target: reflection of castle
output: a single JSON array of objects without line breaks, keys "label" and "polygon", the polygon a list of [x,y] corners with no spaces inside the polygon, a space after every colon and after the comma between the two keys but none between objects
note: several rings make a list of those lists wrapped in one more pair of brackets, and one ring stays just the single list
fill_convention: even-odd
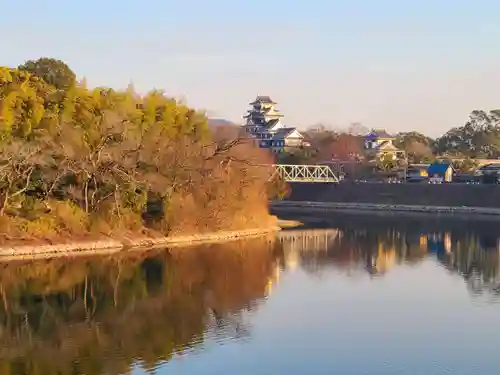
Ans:
[{"label": "reflection of castle", "polygon": [[288,271],[293,271],[300,265],[301,259],[306,253],[326,252],[331,245],[341,237],[341,232],[336,229],[313,229],[311,230],[286,230],[278,233],[278,239],[283,247],[283,262],[284,268]]},{"label": "reflection of castle", "polygon": [[279,284],[282,268],[288,272],[296,270],[301,264],[302,258],[305,253],[312,253],[325,252],[333,242],[340,238],[341,234],[337,229],[326,229],[324,230],[283,230],[278,233],[277,238],[282,245],[283,257],[281,265],[277,265],[272,275],[269,277],[265,293],[266,297],[271,295],[275,286]]},{"label": "reflection of castle", "polygon": [[377,239],[377,245],[375,253],[369,251],[366,255],[366,260],[365,267],[368,272],[373,276],[377,275],[381,275],[385,274],[388,270],[392,268],[396,262],[396,249],[393,243],[388,243],[381,238]]},{"label": "reflection of castle", "polygon": [[311,229],[309,230],[286,230],[278,232],[278,239],[283,245],[285,253],[301,252],[306,251],[314,252],[327,251],[331,244],[341,238],[342,232],[337,229]]},{"label": "reflection of castle", "polygon": [[275,267],[273,274],[268,278],[268,281],[264,293],[265,297],[269,297],[272,293],[273,291],[273,287],[279,284],[280,278],[281,269],[279,264],[278,263]]},{"label": "reflection of castle", "polygon": [[375,262],[375,267],[379,274],[383,274],[385,273],[394,266],[396,259],[396,251],[394,245],[388,248],[384,248],[383,243],[379,242],[377,254]]},{"label": "reflection of castle", "polygon": [[[311,230],[283,230],[278,233],[277,238],[282,245],[283,255],[282,267],[288,272],[294,271],[300,266],[303,256],[313,254],[326,252],[333,243],[341,238],[341,232],[336,229],[315,229]],[[270,296],[275,286],[279,284],[280,278],[281,268],[277,265],[275,271],[268,281],[266,289],[266,296]]]},{"label": "reflection of castle", "polygon": [[291,251],[286,251],[284,254],[284,261],[285,269],[288,271],[292,271],[296,269],[299,265],[300,261],[300,257],[299,252],[295,249]]}]

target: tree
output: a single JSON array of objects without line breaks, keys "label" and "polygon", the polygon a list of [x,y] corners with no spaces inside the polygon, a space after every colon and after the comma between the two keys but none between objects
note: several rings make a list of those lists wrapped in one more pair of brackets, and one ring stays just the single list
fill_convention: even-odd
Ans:
[{"label": "tree", "polygon": [[413,161],[411,162],[417,163],[421,162],[423,159],[432,157],[432,152],[431,148],[427,145],[423,143],[419,142],[415,142],[410,145],[407,150],[408,158]]},{"label": "tree", "polygon": [[385,172],[388,172],[394,170],[398,165],[398,161],[395,156],[396,155],[390,154],[384,154],[380,156],[380,157],[377,161],[377,168]]},{"label": "tree", "polygon": [[336,138],[337,134],[330,130],[328,130],[326,126],[320,124],[315,127],[309,129],[304,133],[307,139],[311,145],[311,149],[314,150],[314,156],[312,157],[313,161],[318,161],[327,160],[331,159],[330,145]]},{"label": "tree", "polygon": [[277,155],[277,160],[278,164],[306,164],[311,162],[311,154],[304,150],[298,149],[292,151],[286,152],[282,152]]},{"label": "tree", "polygon": [[434,141],[433,139],[422,134],[417,132],[409,132],[405,133],[398,133],[394,142],[394,144],[397,148],[405,150],[407,153],[409,161],[413,163],[419,163],[428,160],[432,159],[433,153],[433,149]]},{"label": "tree", "polygon": [[369,133],[369,129],[365,126],[362,124],[358,122],[353,122],[355,123],[351,123],[347,130],[348,134],[354,135],[357,136],[364,136]]},{"label": "tree", "polygon": [[450,155],[464,156],[478,158],[484,157],[491,158],[496,158],[500,156],[500,115],[499,111],[495,110],[488,112],[481,110],[475,110],[470,113],[469,119],[463,126],[454,128],[450,130],[437,140],[437,150],[441,153],[446,153]]},{"label": "tree", "polygon": [[1,81],[0,90],[0,124],[2,125],[0,129],[0,138],[4,139],[10,135],[26,137],[42,128],[48,130],[53,128],[55,124],[54,119],[56,115],[57,108],[53,105],[54,97],[54,88],[46,83],[41,79],[26,71],[14,70],[6,68],[0,68]]},{"label": "tree", "polygon": [[329,149],[330,153],[330,157],[335,159],[339,159],[343,161],[353,160],[357,160],[361,159],[364,150],[363,145],[363,138],[352,134],[343,133],[338,135],[334,141],[330,145]]},{"label": "tree", "polygon": [[76,80],[76,76],[75,74],[66,63],[58,59],[42,57],[37,60],[30,60],[19,66],[18,69],[20,70],[29,72],[41,78],[46,82],[59,90],[67,91],[68,90],[75,85]]},{"label": "tree", "polygon": [[[144,95],[135,94],[131,89],[123,91],[101,88],[89,89],[82,84],[66,85],[63,92],[29,71],[1,67],[0,73],[0,225],[11,238],[56,237],[73,234],[119,233],[123,230],[141,234],[145,229],[157,231],[164,235],[223,229],[238,229],[272,224],[267,205],[268,180],[272,171],[264,166],[272,163],[267,152],[241,140],[236,133],[224,132],[210,133],[205,115],[156,90]],[[86,223],[71,227],[70,222]]]},{"label": "tree", "polygon": [[456,170],[463,172],[471,172],[478,166],[478,162],[474,160],[469,158],[466,158],[462,160],[456,160],[452,161],[453,167]]},{"label": "tree", "polygon": [[15,142],[4,143],[1,148],[0,157],[1,161],[0,166],[0,216],[4,216],[7,210],[12,207],[15,199],[21,200],[25,197],[24,193],[32,186],[33,182],[32,176],[36,168],[36,158],[41,156],[39,147],[31,147],[22,142],[14,141]]}]

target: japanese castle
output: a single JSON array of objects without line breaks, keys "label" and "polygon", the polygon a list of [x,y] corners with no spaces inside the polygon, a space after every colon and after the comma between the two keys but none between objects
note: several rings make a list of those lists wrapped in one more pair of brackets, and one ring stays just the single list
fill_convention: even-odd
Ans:
[{"label": "japanese castle", "polygon": [[296,128],[290,127],[286,127],[282,122],[283,115],[275,107],[277,103],[272,100],[269,96],[257,96],[255,100],[249,104],[251,108],[243,118],[247,121],[244,126],[245,132],[254,137],[255,137],[260,147],[264,148],[268,148],[275,152],[279,152],[289,148],[307,146],[308,144],[304,142],[304,138]]}]

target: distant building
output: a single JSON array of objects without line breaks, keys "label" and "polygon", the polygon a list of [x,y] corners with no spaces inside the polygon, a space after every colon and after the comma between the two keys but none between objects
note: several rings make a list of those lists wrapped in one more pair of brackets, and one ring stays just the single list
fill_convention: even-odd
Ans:
[{"label": "distant building", "polygon": [[431,164],[428,168],[428,174],[430,182],[435,182],[439,183],[444,182],[452,182],[453,176],[454,171],[452,165],[448,163],[438,163],[440,162]]},{"label": "distant building", "polygon": [[259,147],[271,149],[275,152],[280,152],[288,148],[308,146],[308,143],[304,141],[304,136],[295,128],[291,127],[287,127],[280,121],[283,117],[280,111],[275,108],[276,104],[269,96],[257,96],[253,102],[249,103],[252,107],[243,118],[247,121],[243,127],[246,133],[254,137]]},{"label": "distant building", "polygon": [[477,167],[474,173],[477,176],[490,175],[495,174],[499,174],[500,170],[500,164],[490,163]]},{"label": "distant building", "polygon": [[419,180],[424,179],[428,177],[428,169],[430,165],[431,164],[412,164],[408,166],[406,174],[407,174],[407,178],[410,180]]},{"label": "distant building", "polygon": [[373,158],[382,158],[388,155],[393,156],[394,159],[404,158],[406,152],[397,148],[393,143],[395,137],[389,134],[383,129],[372,129],[372,131],[365,136],[364,148],[366,153]]}]

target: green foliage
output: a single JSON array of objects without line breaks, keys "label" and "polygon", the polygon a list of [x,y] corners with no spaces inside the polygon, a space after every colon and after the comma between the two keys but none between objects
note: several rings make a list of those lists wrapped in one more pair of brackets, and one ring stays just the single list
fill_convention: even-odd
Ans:
[{"label": "green foliage", "polygon": [[454,160],[452,164],[454,169],[461,172],[469,172],[469,173],[476,169],[477,165],[478,167],[478,162],[475,160],[468,158],[461,160]]},{"label": "green foliage", "polygon": [[52,103],[54,92],[54,88],[45,83],[44,81],[28,72],[17,70],[12,70],[5,68],[0,68],[3,76],[3,83],[0,87],[0,134],[2,139],[5,139],[12,135],[19,137],[26,137],[41,128],[50,126],[50,121],[57,109]]},{"label": "green foliage", "polygon": [[435,162],[436,161],[436,157],[433,155],[425,155],[427,156],[422,156],[421,160],[420,158],[420,163],[427,164],[431,164]]},{"label": "green foliage", "polygon": [[398,161],[393,154],[385,154],[380,157],[377,161],[377,168],[383,171],[388,172],[394,170],[398,165]]},{"label": "green foliage", "polygon": [[463,156],[477,158],[495,158],[500,157],[500,113],[496,110],[488,112],[480,110],[476,110],[470,113],[469,119],[465,125],[451,129],[436,141],[436,145],[438,153],[445,153],[449,155]]},{"label": "green foliage", "polygon": [[398,133],[393,143],[397,147],[402,149],[406,149],[410,147],[413,143],[418,142],[430,147],[433,145],[434,141],[433,139],[421,133],[416,132],[406,132]]},{"label": "green foliage", "polygon": [[66,91],[75,85],[76,81],[76,74],[71,70],[67,64],[60,60],[42,57],[37,60],[30,60],[26,62],[18,67],[19,70],[29,72],[39,77],[49,84],[55,87],[56,89]]},{"label": "green foliage", "polygon": [[409,162],[414,163],[425,163],[433,159],[433,154],[435,141],[431,138],[417,132],[410,132],[406,133],[398,133],[394,141],[394,145],[398,148],[406,151]]}]

